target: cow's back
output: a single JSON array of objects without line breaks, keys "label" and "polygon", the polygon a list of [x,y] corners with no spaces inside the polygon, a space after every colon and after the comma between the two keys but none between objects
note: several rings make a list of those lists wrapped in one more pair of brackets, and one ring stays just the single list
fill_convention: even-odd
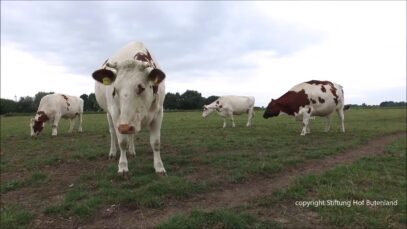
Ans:
[{"label": "cow's back", "polygon": [[232,109],[234,113],[238,114],[242,113],[246,113],[248,109],[254,106],[254,97],[240,96],[229,95],[227,96],[223,96],[219,98],[222,104],[227,104],[225,105]]},{"label": "cow's back", "polygon": [[314,109],[313,115],[318,116],[323,116],[332,113],[334,110],[343,108],[344,100],[343,89],[341,85],[332,82],[324,81],[317,81],[323,83],[315,83],[312,81],[301,83],[297,85],[289,90],[297,92],[304,90],[306,95],[308,96],[309,104]]}]

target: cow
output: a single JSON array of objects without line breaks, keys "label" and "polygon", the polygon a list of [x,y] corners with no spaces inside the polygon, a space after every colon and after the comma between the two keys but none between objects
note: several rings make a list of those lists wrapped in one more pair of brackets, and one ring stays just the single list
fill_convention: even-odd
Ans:
[{"label": "cow", "polygon": [[332,116],[331,115],[336,110],[340,118],[342,132],[345,132],[344,119],[344,111],[350,107],[348,106],[344,106],[344,96],[343,87],[339,84],[328,81],[311,80],[311,81],[304,82],[297,85],[292,88],[286,93],[276,100],[272,99],[265,110],[263,117],[267,119],[268,118],[278,116],[282,114],[287,114],[295,117],[296,120],[302,120],[303,124],[301,135],[303,136],[310,132],[309,121],[312,116],[326,117],[325,133],[330,130]]},{"label": "cow", "polygon": [[223,128],[227,127],[226,117],[230,117],[232,121],[232,126],[235,127],[235,123],[234,120],[233,115],[239,115],[244,113],[248,113],[248,120],[246,126],[249,127],[252,125],[252,120],[254,116],[254,109],[255,97],[227,95],[229,96],[221,96],[215,101],[208,105],[204,105],[203,109],[203,113],[202,115],[204,119],[213,112],[216,111],[224,120]]},{"label": "cow", "polygon": [[57,130],[59,122],[61,118],[68,119],[70,120],[70,125],[68,133],[72,133],[75,123],[79,122],[78,128],[78,132],[82,132],[82,120],[84,101],[80,98],[75,96],[71,96],[63,94],[50,94],[43,97],[40,101],[35,117],[30,120],[30,124],[31,136],[35,137],[39,135],[47,122],[52,122],[52,136],[57,136]]},{"label": "cow", "polygon": [[128,164],[126,152],[135,157],[134,140],[134,135],[138,133],[142,128],[148,128],[150,133],[150,143],[154,156],[154,164],[155,172],[160,175],[167,175],[160,154],[160,140],[161,128],[163,117],[163,104],[165,96],[165,74],[161,69],[144,44],[140,42],[131,42],[123,47],[108,59],[104,63],[101,68],[93,72],[92,76],[95,81],[95,93],[97,102],[102,109],[107,112],[107,119],[109,126],[110,138],[111,142],[110,147],[109,158],[116,156],[117,146],[117,142],[120,150],[120,156],[118,166],[118,173],[124,176],[128,173]]}]

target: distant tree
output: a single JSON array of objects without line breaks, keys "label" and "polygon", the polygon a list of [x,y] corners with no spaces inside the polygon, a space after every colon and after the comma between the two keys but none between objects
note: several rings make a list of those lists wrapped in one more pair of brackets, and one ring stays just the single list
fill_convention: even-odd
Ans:
[{"label": "distant tree", "polygon": [[179,93],[178,92],[174,94],[175,93],[172,93],[168,92],[165,97],[164,104],[164,109],[179,109],[180,107],[180,101],[181,97]]},{"label": "distant tree", "polygon": [[13,112],[18,112],[18,106],[17,102],[16,102],[12,100],[6,99],[0,99],[0,114],[4,114]]},{"label": "distant tree", "polygon": [[28,113],[35,112],[36,110],[36,108],[34,104],[34,100],[33,97],[27,96],[25,97],[20,97],[20,99],[17,104],[17,108],[18,112]]},{"label": "distant tree", "polygon": [[390,101],[383,101],[385,102],[381,102],[379,106],[382,107],[395,107],[406,106],[406,102],[402,101],[398,102]]},{"label": "distant tree", "polygon": [[91,93],[88,98],[89,106],[90,111],[100,111],[102,110],[99,106],[96,99],[95,93]]},{"label": "distant tree", "polygon": [[188,90],[181,95],[180,105],[180,109],[190,110],[193,109],[199,109],[203,106],[204,100],[199,92],[191,90]]},{"label": "distant tree", "polygon": [[211,103],[215,101],[220,97],[218,96],[213,95],[211,96],[210,96],[204,100],[204,104],[206,105]]},{"label": "distant tree", "polygon": [[37,92],[39,93],[35,94],[34,99],[34,107],[37,108],[38,108],[40,102],[43,97],[50,94],[54,94],[54,92]]}]

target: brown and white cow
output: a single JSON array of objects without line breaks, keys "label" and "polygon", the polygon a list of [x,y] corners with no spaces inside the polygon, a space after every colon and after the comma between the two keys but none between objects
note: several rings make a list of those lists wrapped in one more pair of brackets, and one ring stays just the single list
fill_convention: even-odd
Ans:
[{"label": "brown and white cow", "polygon": [[301,135],[304,135],[310,132],[309,125],[309,121],[312,116],[317,116],[326,117],[326,123],[325,132],[329,131],[331,123],[331,114],[336,110],[340,118],[342,132],[345,132],[344,119],[344,110],[348,108],[348,106],[344,106],[344,95],[342,86],[338,84],[328,81],[311,80],[311,81],[301,83],[293,87],[286,93],[276,100],[272,99],[267,107],[263,116],[265,119],[283,114],[287,114],[293,116],[298,120],[302,120],[303,124]]},{"label": "brown and white cow", "polygon": [[70,127],[68,132],[71,133],[72,132],[76,122],[79,122],[78,127],[78,131],[82,133],[82,118],[84,101],[78,97],[61,94],[51,94],[43,97],[40,101],[40,103],[35,117],[30,120],[30,124],[31,136],[37,136],[41,133],[47,121],[52,123],[52,136],[57,136],[57,129],[59,122],[61,118],[68,119],[70,120]]},{"label": "brown and white cow", "polygon": [[160,154],[160,133],[163,116],[163,105],[165,94],[165,74],[160,70],[158,65],[145,46],[140,42],[132,42],[123,47],[115,54],[105,61],[101,69],[96,70],[92,75],[96,82],[95,89],[95,93],[98,104],[107,112],[107,117],[111,139],[111,144],[109,157],[115,157],[117,149],[116,143],[118,142],[120,153],[120,157],[118,167],[118,174],[126,174],[128,171],[128,164],[126,151],[135,156],[134,143],[134,134],[138,133],[142,128],[148,128],[150,131],[150,142],[154,155],[154,166],[156,173],[164,175],[166,172],[163,165]]}]

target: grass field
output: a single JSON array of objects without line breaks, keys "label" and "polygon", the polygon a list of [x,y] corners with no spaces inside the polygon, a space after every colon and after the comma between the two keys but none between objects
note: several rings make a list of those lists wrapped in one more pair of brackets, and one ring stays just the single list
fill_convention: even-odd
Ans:
[{"label": "grass field", "polygon": [[[253,128],[245,128],[247,116],[235,117],[236,128],[229,127],[222,129],[223,120],[215,114],[203,120],[200,112],[171,112],[165,114],[162,131],[162,160],[169,176],[161,178],[154,173],[152,153],[149,144],[149,134],[145,129],[135,138],[136,157],[129,160],[130,177],[126,179],[116,175],[118,159],[108,160],[110,140],[105,114],[89,114],[84,116],[83,133],[67,134],[68,122],[61,120],[58,137],[51,137],[50,125],[38,138],[30,138],[28,125],[30,117],[1,117],[1,228],[38,227],[66,227],[89,226],[108,221],[115,222],[125,214],[133,215],[143,209],[165,212],[172,203],[193,202],[195,198],[247,183],[257,179],[272,179],[273,175],[282,173],[307,162],[331,157],[366,144],[373,139],[392,134],[406,131],[406,109],[354,109],[346,112],[345,117],[346,134],[339,132],[339,121],[335,115],[330,133],[323,133],[325,119],[319,118],[311,122],[311,135],[300,136],[301,124],[290,117],[281,117],[265,120],[260,111],[256,113]],[[406,227],[406,200],[404,191],[406,190],[405,157],[406,145],[405,137],[386,147],[386,154],[359,160],[349,165],[342,165],[318,175],[299,176],[297,181],[288,187],[237,206],[208,209],[200,205],[195,209],[180,209],[181,214],[170,215],[155,224],[162,228],[267,228],[284,227],[289,224],[274,215],[265,216],[264,212],[269,212],[284,205],[316,216],[318,222],[329,226],[364,227]],[[357,207],[353,208],[329,207],[301,209],[292,204],[295,200],[336,199],[398,199],[398,205],[393,207]],[[129,227],[122,219],[120,226]]]}]

